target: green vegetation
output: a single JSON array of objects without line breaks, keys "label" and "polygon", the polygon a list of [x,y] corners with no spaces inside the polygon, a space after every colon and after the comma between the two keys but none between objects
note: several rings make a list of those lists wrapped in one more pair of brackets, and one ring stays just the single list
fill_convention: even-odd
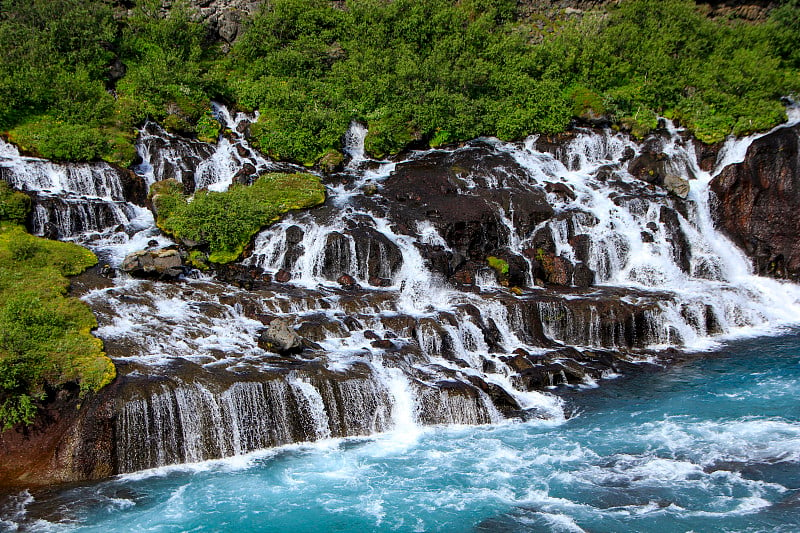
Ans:
[{"label": "green vegetation", "polygon": [[210,97],[218,93],[205,73],[206,67],[214,57],[214,50],[204,45],[205,27],[189,20],[189,12],[178,1],[165,19],[161,16],[159,0],[138,1],[132,16],[124,17],[108,2],[101,0],[0,0],[0,104],[0,131],[6,131],[9,138],[29,152],[56,160],[81,160],[102,159],[127,166],[135,156],[133,143],[136,127],[149,117],[161,121],[174,131],[195,134],[195,125],[208,111]]},{"label": "green vegetation", "polygon": [[516,16],[516,3],[510,0],[352,1],[342,10],[323,0],[275,0],[260,13],[225,62],[230,73],[230,98],[263,114],[254,132],[256,145],[274,156],[306,162],[317,160],[326,148],[337,148],[339,136],[352,118],[368,124],[367,150],[377,156],[400,151],[411,141],[423,140],[434,146],[487,134],[515,140],[533,132],[550,133],[563,130],[573,117],[607,116],[618,125],[640,136],[656,126],[658,115],[680,120],[706,142],[719,141],[727,134],[743,134],[770,127],[786,118],[779,97],[800,89],[796,41],[800,37],[798,0],[783,4],[768,23],[755,24],[733,21],[712,21],[690,0],[627,0],[607,13],[551,22],[546,31]]},{"label": "green vegetation", "polygon": [[487,259],[488,265],[495,270],[498,274],[503,275],[507,275],[509,271],[509,267],[508,263],[504,260],[490,255]]},{"label": "green vegetation", "polygon": [[5,181],[0,180],[0,221],[7,221],[16,224],[24,224],[28,212],[31,204],[30,199],[26,194],[12,190]]},{"label": "green vegetation", "polygon": [[101,341],[89,333],[97,324],[94,316],[88,307],[78,299],[65,297],[69,283],[67,276],[75,275],[98,262],[90,251],[73,244],[47,240],[30,235],[17,223],[26,215],[18,210],[25,205],[17,193],[12,193],[0,181],[0,429],[7,429],[18,423],[28,424],[32,422],[47,387],[56,388],[64,383],[77,382],[82,393],[98,390],[115,378],[115,369],[112,362],[103,354]]},{"label": "green vegetation", "polygon": [[[215,263],[226,263],[236,260],[258,231],[277,220],[279,216],[291,210],[312,207],[325,201],[325,189],[318,177],[310,174],[282,174],[274,173],[261,176],[252,186],[234,185],[226,192],[199,191],[190,201],[184,195],[180,184],[170,179],[155,184],[151,190],[152,200],[157,212],[157,225],[164,231],[185,242],[192,242],[208,248],[208,260]],[[203,264],[202,258],[195,254],[191,258],[193,264]]]},{"label": "green vegetation", "polygon": [[352,119],[368,124],[367,151],[377,156],[394,153],[417,141],[436,146],[484,135],[516,140],[529,134],[561,132],[575,117],[608,119],[639,136],[656,126],[658,115],[680,120],[706,142],[768,128],[785,118],[779,97],[800,90],[800,0],[784,0],[767,22],[756,24],[733,20],[712,20],[691,0],[631,0],[609,5],[607,13],[555,20],[521,19],[514,0],[349,0],[344,3],[325,0],[272,0],[246,24],[246,30],[227,55],[207,40],[207,28],[194,20],[185,4],[176,0],[165,16],[159,0],[137,0],[130,16],[118,4],[102,0],[0,0],[0,130],[28,151],[61,160],[105,159],[127,165],[132,159],[134,128],[150,117],[174,131],[213,142],[220,128],[209,112],[208,101],[216,97],[246,109],[260,109],[261,117],[251,130],[255,145],[275,158],[313,164],[340,148],[341,137]]}]

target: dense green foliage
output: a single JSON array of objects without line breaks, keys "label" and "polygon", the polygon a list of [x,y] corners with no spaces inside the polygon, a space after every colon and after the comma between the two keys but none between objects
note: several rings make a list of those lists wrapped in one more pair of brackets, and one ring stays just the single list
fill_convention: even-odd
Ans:
[{"label": "dense green foliage", "polygon": [[160,2],[152,0],[140,1],[129,18],[115,12],[111,3],[101,0],[0,0],[0,130],[6,130],[9,138],[27,151],[55,160],[85,160],[101,158],[125,165],[131,162],[135,154],[133,147],[135,128],[149,117],[162,121],[175,131],[193,133],[195,124],[208,109],[210,97],[218,92],[209,88],[204,66],[214,54],[203,43],[205,28],[189,20],[187,11],[178,2],[165,19],[159,13]]},{"label": "dense green foliage", "polygon": [[800,0],[785,0],[764,24],[709,19],[692,0],[631,0],[609,5],[607,13],[550,21],[520,19],[514,0],[350,0],[344,3],[325,0],[272,0],[253,18],[229,54],[223,55],[206,40],[207,30],[177,1],[165,17],[158,0],[139,0],[129,16],[117,4],[102,0],[0,0],[0,129],[26,149],[51,158],[68,160],[102,158],[126,164],[132,159],[133,128],[150,116],[171,130],[213,141],[220,129],[208,112],[209,99],[219,98],[262,113],[252,130],[255,144],[273,157],[311,164],[338,148],[350,120],[368,124],[367,148],[374,156],[396,152],[416,141],[437,145],[488,134],[507,139],[563,130],[574,116],[605,117],[639,135],[654,127],[658,115],[678,119],[706,141],[768,128],[785,118],[779,97],[800,89]]},{"label": "dense green foliage", "polygon": [[[325,201],[325,189],[318,177],[310,174],[274,174],[262,175],[252,186],[234,185],[226,192],[199,191],[190,201],[184,196],[180,184],[172,180],[165,180],[154,185],[151,191],[153,203],[157,212],[157,224],[164,231],[185,242],[190,241],[209,248],[208,260],[217,263],[227,263],[237,259],[254,236],[264,227],[274,222],[283,214],[291,210],[312,207]],[[197,262],[201,259],[195,254],[191,261]]]},{"label": "dense green foliage", "polygon": [[335,146],[346,124],[353,119],[368,123],[367,150],[376,155],[398,151],[417,138],[434,145],[488,134],[514,140],[533,132],[563,131],[573,116],[606,116],[639,135],[656,126],[659,114],[679,119],[707,141],[767,128],[786,118],[779,97],[800,88],[796,47],[800,14],[796,0],[777,9],[772,21],[761,25],[709,20],[691,0],[627,0],[606,14],[559,22],[553,34],[544,34],[528,22],[515,19],[515,2],[502,0],[350,1],[344,11],[323,0],[275,0],[256,18],[229,58],[232,99],[263,113],[253,132],[260,147],[274,156],[308,162],[317,159],[326,148]]},{"label": "dense green foliage", "polygon": [[8,221],[17,224],[24,224],[31,204],[30,199],[27,195],[21,192],[14,191],[5,181],[0,180],[0,221]]},{"label": "dense green foliage", "polygon": [[[98,261],[91,252],[74,244],[47,240],[30,235],[20,226],[0,218],[0,429],[6,429],[18,423],[30,423],[35,415],[40,401],[44,398],[46,386],[57,387],[66,382],[77,382],[82,392],[97,390],[115,378],[115,367],[102,351],[102,342],[89,332],[96,326],[96,320],[90,309],[78,299],[65,297],[69,282],[66,276],[75,275]],[[7,205],[0,193],[0,207]]]}]

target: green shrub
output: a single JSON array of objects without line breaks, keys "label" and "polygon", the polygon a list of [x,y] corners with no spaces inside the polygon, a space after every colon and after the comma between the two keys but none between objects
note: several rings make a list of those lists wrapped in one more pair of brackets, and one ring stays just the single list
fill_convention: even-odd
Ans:
[{"label": "green shrub", "polygon": [[59,161],[86,161],[99,159],[105,154],[106,146],[106,141],[103,134],[97,129],[78,124],[65,123],[48,116],[42,116],[30,120],[9,131],[10,140],[25,150],[33,152],[42,157]]},{"label": "green shrub", "polygon": [[209,110],[204,113],[197,122],[195,129],[197,139],[203,142],[212,143],[216,143],[221,131],[221,125],[219,121],[215,119]]},{"label": "green shrub", "polygon": [[198,191],[189,203],[176,183],[166,183],[157,188],[153,200],[157,213],[157,224],[161,229],[177,238],[207,244],[209,251],[208,261],[218,263],[226,263],[236,260],[258,231],[277,220],[279,216],[291,210],[306,208],[321,204],[325,199],[325,190],[318,177],[310,174],[268,174],[261,176],[252,186],[234,185],[226,192]]},{"label": "green shrub", "polygon": [[31,205],[30,198],[25,194],[21,192],[15,191],[4,181],[0,180],[0,222],[6,221],[18,224],[24,224]]},{"label": "green shrub", "polygon": [[[800,1],[787,0],[774,9],[768,22],[758,24],[709,18],[693,0],[630,0],[609,4],[605,12],[552,21],[533,16],[522,18],[514,0],[350,0],[345,7],[327,0],[276,0],[262,3],[261,11],[244,23],[245,31],[224,58],[184,0],[172,2],[165,12],[160,0],[138,0],[127,13],[116,13],[107,0],[0,0],[0,127],[27,150],[59,160],[103,159],[128,166],[134,160],[133,130],[149,118],[159,121],[170,130],[212,142],[220,131],[208,112],[209,101],[216,98],[262,114],[251,129],[253,145],[275,158],[313,165],[331,150],[341,150],[341,139],[351,119],[367,123],[366,149],[376,157],[395,153],[423,140],[436,146],[490,134],[511,141],[535,133],[561,132],[574,116],[605,115],[640,137],[654,127],[658,116],[674,116],[706,142],[769,128],[785,118],[778,97],[800,92]],[[122,79],[111,78],[109,66],[116,59],[127,67]]]}]

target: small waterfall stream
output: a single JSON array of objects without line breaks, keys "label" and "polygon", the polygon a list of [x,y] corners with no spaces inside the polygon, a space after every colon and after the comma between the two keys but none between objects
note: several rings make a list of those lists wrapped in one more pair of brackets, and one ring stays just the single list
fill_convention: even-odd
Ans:
[{"label": "small waterfall stream", "polygon": [[[564,383],[589,385],[631,363],[651,360],[661,348],[708,349],[721,339],[796,323],[800,314],[800,287],[753,276],[744,255],[714,229],[710,214],[708,184],[715,172],[744,153],[746,141],[729,141],[714,172],[701,171],[691,142],[673,127],[639,144],[613,131],[581,130],[557,146],[535,136],[518,145],[485,138],[455,149],[413,152],[401,161],[372,161],[364,153],[365,128],[354,122],[344,140],[349,161],[343,172],[327,177],[329,199],[324,207],[292,214],[260,233],[244,265],[267,281],[251,291],[197,273],[176,284],[118,277],[84,295],[98,317],[98,333],[121,368],[121,387],[114,402],[115,473],[240,454],[281,444],[389,431],[412,436],[418,424],[484,424],[515,416],[564,418],[560,400],[542,390]],[[227,131],[215,145],[179,138],[148,122],[138,138],[139,163],[135,175],[102,163],[61,165],[22,156],[0,140],[0,177],[34,198],[33,232],[85,244],[115,267],[129,251],[172,243],[157,231],[144,201],[147,186],[169,177],[181,181],[189,193],[201,188],[222,191],[234,183],[250,183],[262,172],[298,169],[258,155],[246,141],[247,124],[256,118],[215,105],[214,112]],[[630,175],[628,162],[649,150],[665,154],[667,171],[688,180],[686,200]],[[299,355],[277,355],[259,346],[259,333],[275,318],[285,319],[306,342]],[[561,265],[559,287],[541,287],[542,268]],[[447,183],[424,198],[425,172],[447,176]],[[486,262],[495,253],[505,258],[508,273],[497,273]],[[342,275],[353,277],[356,286],[341,286]],[[447,199],[455,199],[458,212],[446,211]],[[273,281],[281,271],[291,279],[287,284]]]}]

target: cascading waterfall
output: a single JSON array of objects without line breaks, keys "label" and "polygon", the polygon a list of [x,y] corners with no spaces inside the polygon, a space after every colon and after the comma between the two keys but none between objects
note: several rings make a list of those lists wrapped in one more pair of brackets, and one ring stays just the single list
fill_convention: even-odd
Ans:
[{"label": "cascading waterfall", "polygon": [[[688,179],[687,201],[632,177],[625,164],[646,149],[622,134],[585,130],[552,149],[536,136],[519,145],[485,139],[458,149],[415,152],[402,161],[371,161],[364,153],[365,128],[354,122],[345,138],[348,166],[330,188],[327,206],[290,215],[259,234],[244,265],[272,277],[284,272],[291,280],[248,291],[199,275],[176,284],[120,278],[84,296],[99,318],[97,334],[126,369],[122,379],[131,386],[118,402],[115,424],[117,472],[230,456],[291,442],[360,435],[390,430],[410,436],[418,424],[482,424],[520,415],[564,418],[560,402],[540,389],[565,383],[591,382],[615,370],[613,361],[647,360],[660,347],[709,348],[720,338],[797,321],[800,311],[799,287],[752,276],[745,257],[714,229],[708,206],[708,182],[719,169],[743,153],[743,141],[729,141],[714,172],[700,171],[692,144],[674,127],[648,140],[650,148],[666,155],[668,172]],[[0,140],[0,178],[36,197],[32,228],[42,235],[54,224],[56,236],[84,243],[118,266],[125,254],[155,239],[161,248],[170,242],[155,229],[151,214],[127,199],[123,172],[105,164],[59,165],[22,156]],[[223,191],[235,182],[249,183],[262,172],[296,168],[271,162],[248,146],[245,131],[255,118],[214,105],[214,115],[229,132],[214,145],[179,138],[148,122],[136,145],[142,161],[136,170],[146,186],[170,177],[182,182],[189,193],[202,188]],[[440,220],[449,214],[431,209],[416,220],[394,210],[394,204],[416,205],[415,192],[384,196],[394,179],[423,161],[458,157],[472,150],[512,162],[484,172],[449,162],[443,167],[456,185],[437,194],[469,198],[490,191],[493,216],[485,219],[464,252],[465,221],[446,229]],[[537,287],[537,265],[549,260],[584,266],[595,276],[593,285],[578,289],[574,272],[559,290]],[[277,317],[286,321],[306,342],[302,355],[277,355],[258,343],[259,333]],[[486,264],[489,238],[510,258],[516,257],[524,290],[510,292],[501,276]],[[516,200],[532,191],[543,196],[552,213],[530,217]],[[456,287],[454,269],[473,264],[475,277]],[[358,287],[341,287],[343,274],[353,279]],[[604,359],[604,350],[615,350],[615,358]]]}]

